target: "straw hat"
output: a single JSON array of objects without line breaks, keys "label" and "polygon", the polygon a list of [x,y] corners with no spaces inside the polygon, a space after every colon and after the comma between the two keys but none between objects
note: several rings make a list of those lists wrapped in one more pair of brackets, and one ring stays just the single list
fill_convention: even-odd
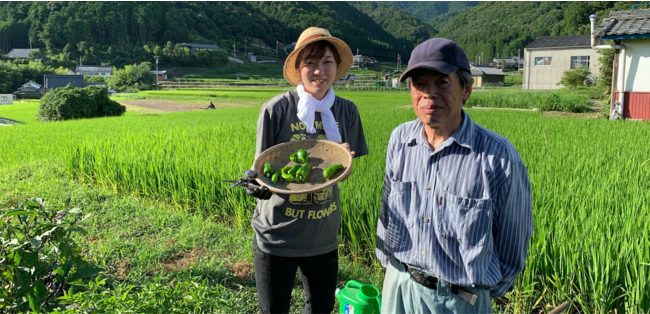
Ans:
[{"label": "straw hat", "polygon": [[303,31],[298,40],[295,49],[287,58],[284,65],[284,69],[283,73],[288,82],[295,86],[299,85],[301,78],[299,73],[295,68],[296,59],[302,49],[309,44],[321,40],[325,40],[331,43],[337,50],[341,60],[340,64],[337,65],[336,81],[337,81],[346,74],[352,65],[353,59],[352,51],[346,43],[339,39],[332,36],[326,29],[315,27],[310,27]]}]

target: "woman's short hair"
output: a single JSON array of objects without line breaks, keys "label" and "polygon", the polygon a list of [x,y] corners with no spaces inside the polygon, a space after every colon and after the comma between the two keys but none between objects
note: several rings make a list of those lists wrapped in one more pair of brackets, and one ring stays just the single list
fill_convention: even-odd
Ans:
[{"label": "woman's short hair", "polygon": [[295,67],[297,69],[299,69],[302,63],[309,60],[320,60],[325,54],[328,47],[333,55],[336,61],[337,65],[341,63],[341,59],[339,54],[337,50],[334,45],[329,42],[325,40],[319,40],[308,45],[303,48],[300,52],[296,58]]}]

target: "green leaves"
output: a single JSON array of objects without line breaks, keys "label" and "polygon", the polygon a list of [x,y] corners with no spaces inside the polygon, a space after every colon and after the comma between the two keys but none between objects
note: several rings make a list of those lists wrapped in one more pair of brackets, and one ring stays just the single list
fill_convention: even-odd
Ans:
[{"label": "green leaves", "polygon": [[[57,296],[68,283],[73,282],[78,286],[84,286],[83,279],[99,274],[103,269],[89,264],[83,260],[79,254],[79,249],[69,236],[76,232],[86,232],[76,225],[83,213],[81,208],[65,209],[59,208],[51,209],[45,207],[45,200],[34,198],[25,201],[10,209],[0,208],[0,232],[3,254],[0,260],[0,278],[3,283],[0,287],[0,308],[3,312],[20,313],[30,310],[35,313],[48,312],[57,306]],[[64,204],[70,205],[70,198]]]}]

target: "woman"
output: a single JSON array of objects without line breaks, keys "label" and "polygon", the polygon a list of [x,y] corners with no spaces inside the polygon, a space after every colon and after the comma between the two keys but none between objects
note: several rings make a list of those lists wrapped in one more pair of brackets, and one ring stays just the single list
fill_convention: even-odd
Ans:
[{"label": "woman", "polygon": [[[256,283],[261,313],[289,313],[290,301],[296,270],[300,269],[306,296],[304,313],[329,313],[333,310],[338,268],[338,244],[337,235],[340,225],[340,203],[337,185],[322,191],[308,194],[294,195],[271,194],[258,189],[248,193],[259,198],[251,224],[256,234],[253,246]],[[312,27],[304,30],[297,42],[296,48],[288,57],[284,66],[284,76],[296,89],[276,96],[266,102],[261,109],[258,123],[256,156],[274,145],[295,140],[316,139],[325,139],[341,143],[356,157],[368,154],[360,118],[356,106],[350,101],[336,96],[331,85],[345,75],[352,65],[352,52],[344,42],[331,36],[326,29]]]}]

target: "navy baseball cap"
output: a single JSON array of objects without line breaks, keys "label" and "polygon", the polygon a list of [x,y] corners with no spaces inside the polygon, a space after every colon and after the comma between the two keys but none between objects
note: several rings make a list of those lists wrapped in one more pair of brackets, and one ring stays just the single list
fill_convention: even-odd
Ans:
[{"label": "navy baseball cap", "polygon": [[412,52],[408,64],[408,68],[400,77],[400,82],[402,82],[407,78],[412,75],[413,70],[421,68],[437,71],[445,74],[449,74],[459,69],[462,69],[471,72],[469,62],[463,50],[451,40],[443,38],[432,38],[418,45]]}]

